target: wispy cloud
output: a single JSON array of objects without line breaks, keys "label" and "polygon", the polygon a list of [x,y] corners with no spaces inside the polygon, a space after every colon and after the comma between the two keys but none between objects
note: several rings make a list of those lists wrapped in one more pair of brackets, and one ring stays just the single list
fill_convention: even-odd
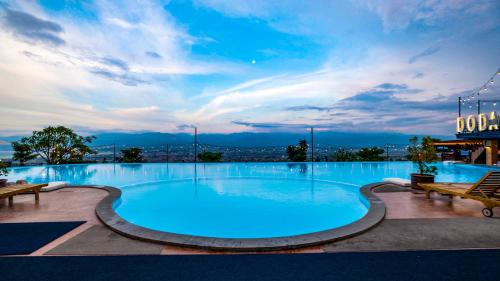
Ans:
[{"label": "wispy cloud", "polygon": [[6,28],[18,36],[22,37],[22,38],[31,42],[40,42],[56,46],[65,44],[65,41],[59,35],[64,32],[63,27],[57,23],[52,21],[41,19],[30,14],[5,8],[4,11],[0,11],[1,20],[5,28]]},{"label": "wispy cloud", "polygon": [[[401,0],[352,0],[353,2],[365,7],[379,15],[381,19],[385,30],[389,32],[394,30],[405,29],[413,23],[418,23],[433,26],[439,25],[443,26],[446,22],[455,20],[460,21],[466,20],[464,16],[477,15],[483,14],[483,20],[487,21],[491,20],[495,21],[495,16],[492,14],[485,15],[488,10],[495,6],[494,1],[484,0],[453,0],[445,1],[423,0],[399,1]],[[498,23],[498,16],[496,20]]]},{"label": "wispy cloud", "polygon": [[413,79],[420,79],[424,77],[424,73],[420,72],[416,73],[413,77]]},{"label": "wispy cloud", "polygon": [[302,105],[298,106],[294,106],[286,107],[285,110],[290,111],[327,111],[331,110],[331,107],[314,106],[310,105]]},{"label": "wispy cloud", "polygon": [[146,82],[138,78],[132,77],[126,74],[119,74],[111,72],[106,70],[100,69],[96,69],[91,71],[91,73],[92,73],[103,78],[105,78],[110,80],[115,81],[127,86],[136,86],[143,83],[147,83]]},{"label": "wispy cloud", "polygon": [[148,51],[144,53],[150,57],[157,59],[161,59],[162,57],[161,55],[153,51]]},{"label": "wispy cloud", "polygon": [[191,124],[182,124],[177,126],[177,130],[184,131],[189,129],[193,129],[197,126],[195,126]]},{"label": "wispy cloud", "polygon": [[[97,0],[88,2],[68,1],[62,10],[54,10],[42,1],[13,0],[0,6],[0,107],[4,117],[0,119],[0,127],[5,131],[28,131],[52,124],[63,124],[77,128],[174,131],[185,130],[194,125],[204,132],[234,132],[248,130],[283,130],[310,127],[340,130],[389,130],[407,132],[418,130],[452,132],[456,94],[477,87],[498,67],[494,62],[500,54],[497,49],[500,5],[494,1],[470,0],[435,1],[431,0],[407,1],[250,1],[196,0],[194,6],[189,2],[153,0],[149,1],[130,0],[118,1]],[[191,19],[202,14],[210,16],[211,24],[195,25]]]},{"label": "wispy cloud", "polygon": [[418,60],[424,57],[430,56],[440,51],[441,48],[438,46],[433,46],[435,47],[430,47],[419,53],[411,57],[408,61],[410,64],[414,63]]},{"label": "wispy cloud", "polygon": [[123,115],[136,115],[143,114],[156,113],[160,111],[160,108],[156,106],[147,106],[146,107],[142,107],[122,108],[114,108],[110,109],[112,112]]},{"label": "wispy cloud", "polygon": [[388,90],[403,90],[408,89],[408,86],[405,84],[398,84],[388,83],[384,83],[376,86],[374,87],[377,88]]},{"label": "wispy cloud", "polygon": [[120,59],[108,56],[101,59],[101,62],[107,65],[114,67],[116,67],[124,71],[128,71],[129,69],[129,68],[128,64],[124,61]]}]

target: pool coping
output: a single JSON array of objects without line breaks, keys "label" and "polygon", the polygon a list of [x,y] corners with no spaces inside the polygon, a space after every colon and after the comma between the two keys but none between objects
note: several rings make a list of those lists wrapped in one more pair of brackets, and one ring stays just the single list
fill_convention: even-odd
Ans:
[{"label": "pool coping", "polygon": [[376,226],[384,219],[386,211],[385,204],[371,190],[386,183],[373,183],[360,187],[360,193],[371,203],[368,212],[362,218],[350,224],[340,227],[317,232],[299,235],[270,238],[220,238],[196,236],[172,233],[154,230],[136,225],[125,220],[116,213],[113,208],[113,203],[121,198],[121,190],[115,187],[94,185],[76,186],[74,187],[84,187],[102,189],[107,191],[108,195],[99,202],[95,208],[95,212],[100,221],[110,229],[124,236],[138,240],[169,245],[207,250],[239,252],[249,252],[281,250],[286,250],[319,245],[355,236],[360,234]]}]

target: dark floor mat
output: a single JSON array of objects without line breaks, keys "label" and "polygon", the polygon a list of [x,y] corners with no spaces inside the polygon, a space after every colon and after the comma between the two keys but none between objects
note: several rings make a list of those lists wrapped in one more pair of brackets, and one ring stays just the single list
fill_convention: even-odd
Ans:
[{"label": "dark floor mat", "polygon": [[142,255],[147,255],[160,254],[162,249],[166,246],[163,245],[134,240],[118,234],[104,226],[96,225],[81,233],[47,252],[46,255]]},{"label": "dark floor mat", "polygon": [[500,268],[494,262],[500,260],[500,250],[471,250],[469,251],[426,251],[316,254],[279,254],[229,255],[132,256],[84,256],[62,257],[8,257],[0,258],[0,269],[2,280],[34,280],[38,281],[53,280],[90,280],[94,281],[107,280],[133,281],[156,280],[167,280],[171,281],[182,280],[196,281],[229,280],[247,281],[290,280],[298,281],[307,280],[335,280],[342,281],[361,280],[365,281],[380,280],[388,281],[445,280],[455,281],[466,280],[491,280],[500,275]]},{"label": "dark floor mat", "polygon": [[14,255],[29,254],[61,236],[84,223],[84,221],[78,221],[74,222],[43,222],[21,223],[0,223],[0,255]]}]

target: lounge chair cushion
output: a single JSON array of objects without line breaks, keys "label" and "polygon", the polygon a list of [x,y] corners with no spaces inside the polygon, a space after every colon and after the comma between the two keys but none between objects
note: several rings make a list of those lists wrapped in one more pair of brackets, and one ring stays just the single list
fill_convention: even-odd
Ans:
[{"label": "lounge chair cushion", "polygon": [[383,181],[399,185],[406,186],[410,185],[411,183],[411,181],[406,179],[400,178],[384,178]]},{"label": "lounge chair cushion", "polygon": [[47,186],[43,187],[41,190],[42,192],[46,192],[55,190],[63,188],[69,185],[67,182],[59,181],[57,182],[49,182]]}]

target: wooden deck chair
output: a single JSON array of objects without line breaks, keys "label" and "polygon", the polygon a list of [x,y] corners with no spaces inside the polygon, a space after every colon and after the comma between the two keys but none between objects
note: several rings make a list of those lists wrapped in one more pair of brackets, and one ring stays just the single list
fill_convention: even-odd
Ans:
[{"label": "wooden deck chair", "polygon": [[446,195],[451,197],[455,196],[459,196],[462,198],[475,200],[481,202],[485,207],[482,211],[483,215],[490,218],[493,214],[493,207],[500,207],[500,199],[497,197],[500,190],[500,171],[492,171],[485,174],[477,183],[431,183],[433,184],[425,183],[419,184],[419,186],[425,190],[426,196],[430,200],[430,192],[436,192],[442,195]]},{"label": "wooden deck chair", "polygon": [[0,199],[8,198],[9,200],[9,205],[13,205],[13,197],[16,195],[24,194],[25,193],[30,192],[34,193],[35,197],[35,201],[38,202],[39,200],[39,194],[42,187],[47,186],[47,184],[15,184],[17,185],[12,185],[5,187],[0,188]]}]

